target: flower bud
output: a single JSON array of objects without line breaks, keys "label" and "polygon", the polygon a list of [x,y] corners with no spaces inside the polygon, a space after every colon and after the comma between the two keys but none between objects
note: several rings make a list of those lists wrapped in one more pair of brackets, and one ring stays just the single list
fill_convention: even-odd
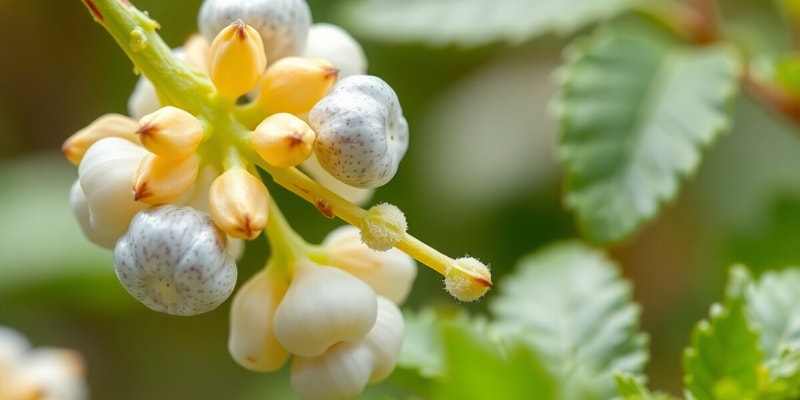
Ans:
[{"label": "flower bud", "polygon": [[292,167],[298,165],[307,159],[313,151],[313,146],[316,135],[305,122],[292,114],[284,113],[270,115],[260,123],[253,133],[252,142],[254,148],[264,161],[274,166],[281,167]]},{"label": "flower bud", "polygon": [[389,300],[378,297],[378,315],[374,326],[364,338],[357,342],[339,342],[319,357],[308,358],[297,356],[293,360],[291,370],[291,383],[296,392],[305,400],[349,399],[355,397],[370,383],[376,383],[386,378],[394,368],[401,349],[404,326],[402,315],[398,308]]},{"label": "flower bud", "polygon": [[403,237],[406,233],[407,229],[407,222],[404,213],[397,207],[388,203],[381,203],[370,208],[360,224],[361,237],[364,243],[371,248],[378,251],[385,251],[394,247]]},{"label": "flower bud", "polygon": [[220,32],[212,42],[210,50],[209,75],[217,90],[224,95],[235,98],[247,92],[256,85],[264,72],[267,62],[261,38],[255,29],[247,25],[239,19],[235,21]]},{"label": "flower bud", "polygon": [[204,0],[198,15],[198,26],[201,34],[211,40],[226,26],[236,20],[240,19],[257,30],[262,40],[267,60],[273,62],[284,57],[300,54],[304,48],[309,27],[311,23],[311,13],[305,0]]},{"label": "flower bud", "polygon": [[309,157],[300,167],[313,179],[323,186],[352,203],[358,205],[364,205],[371,199],[374,193],[374,189],[368,188],[359,188],[348,185],[334,177],[321,166],[314,153]]},{"label": "flower bud", "polygon": [[246,239],[253,239],[259,235],[266,225],[269,205],[269,194],[262,181],[242,168],[232,168],[224,173],[214,180],[209,189],[209,211],[212,218],[217,225],[231,237]]},{"label": "flower bud", "polygon": [[468,302],[476,300],[483,296],[489,289],[492,284],[491,279],[491,275],[487,266],[476,259],[471,257],[462,257],[452,261],[447,267],[445,271],[445,287],[446,291],[458,300]]},{"label": "flower bud", "polygon": [[318,265],[307,259],[296,263],[292,282],[284,298],[275,312],[274,324],[275,334],[281,344],[292,353],[304,357],[318,357],[335,344],[344,341],[357,341],[363,338],[374,325],[377,314],[377,302],[375,292],[364,282],[337,268]]},{"label": "flower bud", "polygon": [[145,116],[140,119],[137,133],[143,146],[157,155],[168,158],[181,159],[189,157],[198,147],[203,136],[203,126],[197,118],[184,110],[171,106],[167,106]]},{"label": "flower bud", "polygon": [[117,237],[108,237],[98,234],[91,226],[90,214],[87,200],[81,188],[79,180],[76,180],[71,187],[70,194],[70,204],[74,214],[79,223],[82,232],[87,239],[96,244],[104,248],[113,249],[116,242]]},{"label": "flower bud", "polygon": [[132,296],[151,309],[175,315],[193,315],[209,311],[217,307],[228,298],[234,288],[237,274],[236,264],[226,248],[226,235],[216,227],[207,214],[188,207],[177,207],[170,204],[140,211],[131,222],[128,232],[117,242],[114,253],[115,270],[121,283]]},{"label": "flower bud", "polygon": [[118,137],[129,141],[133,143],[139,143],[139,139],[136,134],[138,127],[138,123],[130,118],[119,114],[105,114],[94,121],[86,127],[71,135],[62,145],[62,150],[68,160],[74,165],[79,165],[85,153],[90,146],[100,139],[108,137]]},{"label": "flower bud", "polygon": [[317,134],[315,153],[322,167],[332,175],[348,185],[365,188],[372,188],[384,185],[394,176],[408,145],[408,126],[401,109],[398,98],[390,86],[378,77],[358,75],[345,78],[339,81],[330,93],[313,107],[309,114],[309,124]]},{"label": "flower bud", "polygon": [[307,113],[319,100],[323,98],[334,83],[339,72],[328,60],[296,57],[287,57],[272,63],[265,73],[255,101],[261,107],[269,114],[284,112],[299,115]]},{"label": "flower bud", "polygon": [[365,74],[367,69],[367,60],[362,48],[356,40],[342,28],[333,24],[323,23],[318,23],[311,26],[308,36],[304,57],[325,59],[331,62],[339,71],[338,78],[341,79],[348,76]]},{"label": "flower bud", "polygon": [[405,253],[397,249],[393,249],[383,252],[374,251],[361,241],[359,229],[347,224],[334,229],[322,242],[326,249],[328,254],[327,264],[343,270],[360,279],[370,285],[377,295],[385,297],[398,304],[403,302],[411,289],[417,270],[415,261]]},{"label": "flower bud", "polygon": [[172,159],[148,153],[142,160],[132,180],[132,188],[135,200],[150,204],[163,204],[175,201],[188,192],[197,177],[199,168],[199,157],[193,155],[185,159]]},{"label": "flower bud", "polygon": [[174,51],[179,58],[183,58],[188,66],[207,75],[208,71],[208,64],[210,57],[210,42],[203,36],[199,34],[194,34],[189,37],[182,48],[179,48]]},{"label": "flower bud", "polygon": [[87,150],[78,169],[80,185],[88,206],[91,228],[100,235],[115,241],[128,229],[128,225],[135,214],[147,206],[146,204],[135,201],[131,189],[132,178],[142,160],[148,153],[145,149],[126,140],[112,137],[99,140]]},{"label": "flower bud", "polygon": [[275,310],[286,292],[288,287],[288,282],[270,275],[270,270],[262,270],[247,281],[236,293],[231,306],[230,323],[230,332],[228,345],[229,351],[236,362],[245,368],[256,371],[269,372],[279,369],[289,357],[289,352],[280,344],[275,336],[273,325]]}]

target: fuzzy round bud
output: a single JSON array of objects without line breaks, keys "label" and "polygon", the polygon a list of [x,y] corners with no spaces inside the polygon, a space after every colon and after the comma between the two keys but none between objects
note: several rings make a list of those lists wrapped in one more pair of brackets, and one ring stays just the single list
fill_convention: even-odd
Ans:
[{"label": "fuzzy round bud", "polygon": [[407,223],[405,215],[399,208],[392,204],[388,203],[380,203],[370,208],[362,220],[360,225],[361,237],[364,243],[372,249],[379,251],[386,251],[392,248],[403,238],[407,231]]},{"label": "fuzzy round bud", "polygon": [[367,70],[367,60],[362,48],[356,40],[341,27],[327,23],[318,23],[312,25],[309,31],[304,57],[325,59],[331,62],[339,71],[338,78],[341,79],[348,76],[365,74]]},{"label": "fuzzy round bud", "polygon": [[210,50],[209,75],[217,90],[224,95],[235,98],[247,92],[256,85],[264,72],[267,64],[267,59],[263,49],[262,41],[257,31],[238,19],[218,33],[212,42]]},{"label": "fuzzy round bud", "polygon": [[270,116],[263,120],[256,128],[252,136],[252,144],[254,148],[264,161],[274,166],[281,167],[290,167],[297,166],[308,158],[312,153],[316,135],[304,121],[290,113],[278,113]]},{"label": "fuzzy round bud", "polygon": [[281,112],[285,112],[298,115],[307,113],[328,92],[335,82],[339,72],[328,60],[297,57],[286,57],[270,65],[264,75],[255,100],[255,104],[269,114]]},{"label": "fuzzy round bud", "polygon": [[203,137],[203,127],[199,120],[191,114],[179,108],[172,106],[166,106],[139,119],[139,126],[136,131],[143,146],[156,155],[169,158],[182,159],[189,157],[198,147]]},{"label": "fuzzy round bud", "polygon": [[235,167],[228,170],[214,180],[209,188],[209,213],[216,224],[230,236],[242,239],[255,239],[265,227],[267,222],[269,205],[269,194],[262,181],[251,174],[244,169]]},{"label": "fuzzy round bud", "polygon": [[492,284],[489,268],[478,260],[472,257],[462,257],[452,261],[446,268],[445,273],[445,288],[447,292],[460,301],[468,302],[476,300],[480,298],[488,291]]},{"label": "fuzzy round bud", "polygon": [[74,165],[79,165],[85,153],[91,145],[101,139],[109,137],[118,137],[129,141],[133,143],[139,143],[139,139],[136,134],[139,125],[132,119],[119,114],[105,114],[94,121],[86,127],[71,135],[62,145],[62,151],[67,159]]},{"label": "fuzzy round bud", "polygon": [[192,208],[166,205],[141,211],[131,222],[128,232],[117,242],[114,253],[115,272],[123,286],[134,298],[153,310],[170,314],[189,316],[213,310],[225,301],[233,291],[236,281],[237,271],[235,262],[227,250],[226,236],[211,220],[208,215]]},{"label": "fuzzy round bud", "polygon": [[262,270],[247,281],[237,292],[234,296],[231,307],[228,349],[234,360],[243,367],[253,371],[270,372],[278,369],[289,359],[289,353],[278,341],[273,330],[273,321],[276,308],[287,291],[288,285],[287,281],[278,277],[271,276],[270,270]]},{"label": "fuzzy round bud", "polygon": [[145,149],[124,139],[113,137],[99,140],[87,150],[78,168],[79,180],[82,191],[86,199],[90,217],[90,226],[97,234],[115,241],[128,229],[128,224],[137,212],[145,208],[146,204],[135,201],[131,189],[132,178],[142,160],[148,153]]},{"label": "fuzzy round bud", "polygon": [[240,19],[257,30],[262,40],[265,53],[268,60],[272,62],[284,57],[301,54],[304,49],[309,27],[311,23],[311,12],[305,0],[204,0],[198,15],[198,25],[200,33],[209,40],[213,39],[223,28],[236,20]]},{"label": "fuzzy round bud", "polygon": [[199,169],[199,156],[193,155],[185,159],[176,159],[163,157],[150,153],[142,159],[137,170],[132,179],[132,188],[134,200],[153,205],[174,202],[189,191],[197,177]]},{"label": "fuzzy round bud", "polygon": [[310,126],[317,134],[315,153],[322,167],[332,175],[348,185],[365,188],[373,188],[386,184],[395,174],[408,146],[408,126],[403,114],[396,94],[388,84],[379,78],[372,76],[358,75],[345,78],[337,83],[328,95],[315,105],[309,113]]},{"label": "fuzzy round bud", "polygon": [[369,285],[337,268],[318,265],[306,259],[299,262],[295,265],[294,277],[284,298],[275,312],[274,324],[275,334],[280,343],[293,354],[305,357],[317,357],[326,352],[331,346],[343,341],[357,341],[363,338],[375,324],[377,313],[377,302],[375,293]]},{"label": "fuzzy round bud", "polygon": [[391,249],[380,253],[370,248],[361,241],[359,229],[350,225],[343,225],[330,232],[322,242],[328,253],[327,264],[341,269],[369,284],[378,295],[389,299],[397,304],[401,304],[406,298],[412,287],[417,271],[417,267],[414,259],[398,249]]}]

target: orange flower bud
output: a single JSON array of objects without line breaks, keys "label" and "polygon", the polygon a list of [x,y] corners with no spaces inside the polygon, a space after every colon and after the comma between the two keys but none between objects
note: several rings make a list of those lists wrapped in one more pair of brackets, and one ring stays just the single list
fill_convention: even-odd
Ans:
[{"label": "orange flower bud", "polygon": [[263,47],[262,40],[257,31],[240,20],[237,20],[219,33],[212,42],[210,50],[209,76],[220,93],[232,97],[237,97],[247,92],[256,85],[264,72],[267,62],[266,56]]},{"label": "orange flower bud", "polygon": [[327,60],[296,57],[287,57],[274,62],[265,72],[256,102],[269,113],[286,112],[297,115],[307,113],[328,91],[335,82],[339,71]]},{"label": "orange flower bud", "polygon": [[152,152],[165,158],[184,159],[194,153],[203,137],[203,127],[199,120],[191,114],[179,108],[167,106],[147,115],[140,119],[137,133],[143,146]]},{"label": "orange flower bud", "polygon": [[142,160],[133,178],[132,188],[135,200],[150,204],[161,204],[170,203],[178,199],[190,189],[197,178],[199,167],[199,158],[195,155],[182,160],[163,157],[153,154],[147,154]]},{"label": "orange flower bud", "polygon": [[209,212],[216,225],[232,237],[246,239],[253,239],[259,235],[266,225],[268,215],[269,199],[269,194],[262,181],[242,168],[232,168],[215,179],[209,190]]},{"label": "orange flower bud", "polygon": [[291,167],[299,165],[311,155],[316,135],[312,129],[301,119],[291,114],[285,113],[277,113],[267,118],[256,128],[252,137],[252,144],[257,153],[269,164],[279,167]]},{"label": "orange flower bud", "polygon": [[138,127],[137,122],[130,118],[119,114],[105,114],[94,121],[86,127],[73,134],[66,140],[62,146],[62,150],[68,160],[75,165],[79,165],[87,149],[98,140],[108,137],[119,137],[134,143],[139,143],[139,139],[136,134]]}]

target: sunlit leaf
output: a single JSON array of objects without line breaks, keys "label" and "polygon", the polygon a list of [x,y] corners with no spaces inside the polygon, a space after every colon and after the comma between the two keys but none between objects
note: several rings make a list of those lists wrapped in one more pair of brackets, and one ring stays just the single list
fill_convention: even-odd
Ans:
[{"label": "sunlit leaf", "polygon": [[737,87],[737,65],[729,47],[713,46],[698,48],[682,46],[671,37],[647,23],[622,25],[596,33],[570,48],[567,64],[561,71],[561,94],[555,105],[562,125],[558,153],[567,170],[566,204],[575,211],[580,228],[591,241],[602,243],[616,242],[629,236],[645,222],[655,217],[662,205],[676,195],[681,178],[694,172],[701,159],[701,149],[711,143],[729,124],[729,103]]},{"label": "sunlit leaf", "polygon": [[517,43],[551,32],[563,34],[571,32],[597,21],[609,18],[634,4],[636,0],[433,0],[359,0],[347,4],[343,11],[348,25],[360,35],[386,41],[401,42],[418,41],[436,45],[453,44],[472,46],[498,41]]},{"label": "sunlit leaf", "polygon": [[754,327],[758,328],[760,335],[760,344],[768,359],[774,359],[778,357],[787,349],[795,349],[800,348],[800,297],[800,269],[792,268],[777,272],[767,272],[747,291],[746,296],[748,308],[747,315]]},{"label": "sunlit leaf", "polygon": [[610,399],[615,393],[614,372],[628,372],[638,376],[646,359],[646,337],[638,331],[639,308],[632,303],[630,285],[620,277],[617,267],[600,252],[579,243],[566,243],[553,246],[521,259],[516,272],[498,284],[498,293],[489,305],[498,325],[510,331],[519,330],[559,380],[559,388],[564,391],[561,398]]},{"label": "sunlit leaf", "polygon": [[642,381],[642,380],[632,375],[622,373],[615,376],[618,394],[622,400],[673,400],[676,399],[666,394],[656,393],[654,394],[650,392]]}]

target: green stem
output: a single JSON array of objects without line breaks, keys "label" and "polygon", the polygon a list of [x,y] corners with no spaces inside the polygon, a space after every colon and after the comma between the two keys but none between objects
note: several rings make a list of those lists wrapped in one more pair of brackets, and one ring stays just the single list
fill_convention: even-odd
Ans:
[{"label": "green stem", "polygon": [[202,74],[189,68],[186,64],[174,56],[171,49],[155,31],[159,28],[159,24],[129,3],[118,0],[82,0],[97,21],[108,31],[134,64],[136,69],[154,84],[162,101],[167,104],[174,105],[196,115],[206,114],[206,99],[215,89],[208,78]]},{"label": "green stem", "polygon": [[299,260],[303,258],[307,258],[310,254],[315,252],[315,247],[307,243],[290,225],[280,210],[275,200],[271,198],[270,205],[269,216],[265,230],[266,235],[271,250],[269,262],[266,268],[272,268],[277,272],[282,269],[284,275],[291,275],[294,264]]}]

